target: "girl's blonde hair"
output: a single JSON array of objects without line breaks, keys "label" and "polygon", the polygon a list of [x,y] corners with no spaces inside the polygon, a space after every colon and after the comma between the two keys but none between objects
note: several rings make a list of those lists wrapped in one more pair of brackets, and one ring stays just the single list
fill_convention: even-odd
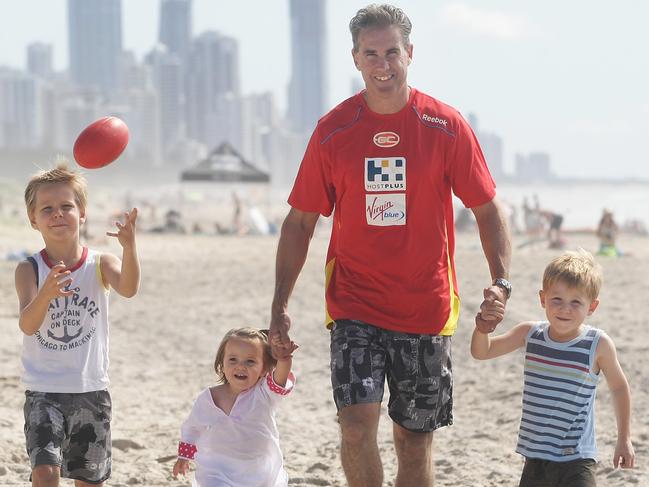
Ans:
[{"label": "girl's blonde hair", "polygon": [[262,343],[263,349],[263,355],[264,371],[270,371],[275,366],[276,361],[272,356],[267,334],[267,330],[261,330],[249,327],[243,327],[228,331],[223,338],[218,348],[214,364],[214,368],[217,378],[220,383],[228,383],[223,370],[226,343],[232,339],[249,340],[251,341],[258,340]]},{"label": "girl's blonde hair", "polygon": [[601,267],[595,260],[592,254],[583,249],[576,251],[569,251],[551,261],[546,268],[543,277],[543,290],[548,290],[548,288],[557,282],[562,282],[571,287],[576,288],[583,292],[589,299],[593,300],[597,299],[602,283],[603,279]]},{"label": "girl's blonde hair", "polygon": [[34,175],[30,180],[25,190],[24,197],[28,214],[30,214],[35,210],[36,196],[39,189],[43,186],[49,184],[61,183],[68,184],[73,191],[77,205],[83,213],[87,206],[87,183],[83,175],[68,168],[68,162],[64,159],[59,159],[56,164],[55,168],[48,170],[44,170]]}]

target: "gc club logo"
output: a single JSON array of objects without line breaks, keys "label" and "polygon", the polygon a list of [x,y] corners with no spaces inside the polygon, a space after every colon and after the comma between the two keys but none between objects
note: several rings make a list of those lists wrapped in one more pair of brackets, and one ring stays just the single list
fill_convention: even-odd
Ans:
[{"label": "gc club logo", "polygon": [[400,141],[399,135],[393,132],[381,132],[374,135],[373,140],[374,144],[380,147],[387,148],[396,146]]}]

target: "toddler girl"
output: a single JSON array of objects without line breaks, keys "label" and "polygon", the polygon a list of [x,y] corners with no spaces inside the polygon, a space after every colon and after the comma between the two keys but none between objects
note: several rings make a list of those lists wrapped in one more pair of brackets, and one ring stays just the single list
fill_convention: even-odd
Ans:
[{"label": "toddler girl", "polygon": [[[292,357],[275,361],[271,355],[267,336],[259,330],[251,328],[239,328],[227,332],[218,349],[215,361],[215,370],[220,383],[202,391],[195,401],[189,416],[182,426],[177,460],[173,468],[174,477],[181,473],[185,475],[189,468],[189,459],[196,461],[195,486],[212,487],[227,485],[239,486],[272,487],[288,486],[288,477],[283,467],[283,461],[275,419],[275,409],[278,401],[292,390],[296,378],[291,372]],[[291,354],[298,346],[291,342],[289,346]]]}]

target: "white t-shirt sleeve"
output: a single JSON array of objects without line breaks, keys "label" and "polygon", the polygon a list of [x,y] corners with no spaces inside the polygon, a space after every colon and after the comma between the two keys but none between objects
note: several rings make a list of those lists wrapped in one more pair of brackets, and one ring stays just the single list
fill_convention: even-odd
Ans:
[{"label": "white t-shirt sleeve", "polygon": [[275,382],[272,371],[266,375],[262,380],[261,389],[266,397],[274,404],[276,402],[281,398],[289,394],[293,389],[296,382],[296,378],[294,374],[290,372],[284,387],[281,386]]},{"label": "white t-shirt sleeve", "polygon": [[205,395],[207,394],[210,400],[211,400],[209,389],[207,389],[200,394],[195,401],[189,415],[181,426],[180,442],[196,446],[202,433],[207,429],[208,425],[205,421],[205,415],[204,411],[205,407]]}]

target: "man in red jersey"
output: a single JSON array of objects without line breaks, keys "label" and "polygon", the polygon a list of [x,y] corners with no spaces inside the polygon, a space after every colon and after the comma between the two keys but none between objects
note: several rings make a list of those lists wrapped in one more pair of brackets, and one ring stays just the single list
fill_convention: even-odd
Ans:
[{"label": "man in red jersey", "polygon": [[[395,486],[428,486],[433,484],[432,451],[433,430],[452,423],[452,387],[450,343],[458,322],[459,302],[454,263],[453,193],[475,214],[485,255],[493,281],[487,285],[477,322],[482,332],[491,332],[500,321],[512,286],[507,282],[511,249],[505,218],[495,197],[495,186],[473,132],[457,110],[407,85],[407,72],[414,48],[409,41],[411,22],[401,10],[389,5],[371,5],[359,11],[350,23],[353,61],[363,77],[366,89],[334,108],[320,120],[310,140],[289,199],[291,208],[283,224],[277,254],[276,285],[269,331],[289,345],[288,300],[306,257],[311,237],[320,214],[334,217],[326,267],[327,324],[331,330],[331,363],[333,392],[342,433],[341,448],[342,463],[349,486],[381,486],[383,473],[376,436],[386,377],[389,389],[388,412],[393,421],[398,470]],[[280,357],[286,350],[276,345],[274,353]]]}]

